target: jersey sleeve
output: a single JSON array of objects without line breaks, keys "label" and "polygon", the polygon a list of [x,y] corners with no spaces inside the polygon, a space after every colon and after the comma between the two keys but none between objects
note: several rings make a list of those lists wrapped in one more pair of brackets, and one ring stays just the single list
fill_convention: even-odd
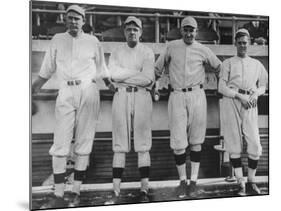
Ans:
[{"label": "jersey sleeve", "polygon": [[51,77],[56,71],[56,61],[57,51],[56,44],[57,36],[55,35],[51,41],[49,46],[46,52],[40,69],[39,76],[46,79],[52,78]]},{"label": "jersey sleeve", "polygon": [[114,81],[118,82],[122,82],[127,79],[136,74],[137,74],[137,71],[133,71],[126,68],[121,65],[120,64],[119,60],[119,56],[122,56],[122,51],[119,47],[118,49],[115,49],[111,54],[109,60],[109,64],[108,66],[111,77]]},{"label": "jersey sleeve", "polygon": [[234,98],[236,94],[236,91],[228,87],[227,84],[229,80],[229,77],[231,69],[231,64],[229,58],[222,63],[222,67],[219,76],[219,80],[218,91],[222,94],[227,97]]},{"label": "jersey sleeve", "polygon": [[99,41],[97,39],[97,47],[96,56],[97,60],[96,61],[97,73],[97,77],[100,78],[108,78],[110,77],[110,73],[108,69],[105,61],[104,52],[102,47]]},{"label": "jersey sleeve", "polygon": [[213,70],[216,74],[218,77],[221,70],[222,62],[218,58],[210,49],[206,47],[207,59],[207,63],[211,66]]},{"label": "jersey sleeve", "polygon": [[157,60],[155,64],[154,71],[155,69],[155,75],[158,77],[160,77],[165,69],[169,64],[170,58],[169,51],[169,47],[168,45],[165,49],[160,55]]},{"label": "jersey sleeve", "polygon": [[144,76],[149,80],[152,82],[153,80],[154,82],[154,54],[152,50],[150,49],[148,49],[145,55],[143,64],[142,71],[141,71]]},{"label": "jersey sleeve", "polygon": [[259,61],[259,70],[260,72],[258,82],[258,87],[266,87],[268,83],[268,73],[263,65],[263,63],[262,65]]}]

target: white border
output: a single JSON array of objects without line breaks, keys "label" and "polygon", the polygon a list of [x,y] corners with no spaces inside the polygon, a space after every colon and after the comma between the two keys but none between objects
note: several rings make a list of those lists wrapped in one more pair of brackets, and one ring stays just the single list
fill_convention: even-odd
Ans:
[{"label": "white border", "polygon": [[[1,99],[1,174],[0,184],[1,202],[1,210],[28,210],[29,167],[28,163],[29,151],[28,145],[29,133],[28,123],[29,119],[28,109],[29,81],[28,73],[29,57],[28,50],[29,46],[28,42],[29,34],[29,20],[28,1],[16,0],[11,1],[2,1],[1,6]],[[266,210],[279,205],[280,195],[280,155],[280,148],[281,138],[279,133],[280,129],[280,107],[279,103],[280,93],[280,61],[280,37],[280,8],[275,1],[253,1],[237,0],[233,1],[217,0],[206,1],[200,0],[193,1],[179,0],[163,0],[159,1],[145,0],[74,0],[70,0],[67,2],[74,2],[104,4],[113,5],[127,5],[139,7],[144,7],[208,11],[247,14],[258,14],[270,16],[270,142],[270,196],[262,197],[234,198],[190,201],[185,202],[154,203],[146,205],[129,205],[106,207],[98,207],[93,209],[98,210],[108,210],[121,211],[134,209],[136,211],[147,209],[184,210],[222,210],[233,211],[251,209],[256,211],[261,210]],[[92,209],[90,208],[66,209],[68,210],[83,211]]]}]

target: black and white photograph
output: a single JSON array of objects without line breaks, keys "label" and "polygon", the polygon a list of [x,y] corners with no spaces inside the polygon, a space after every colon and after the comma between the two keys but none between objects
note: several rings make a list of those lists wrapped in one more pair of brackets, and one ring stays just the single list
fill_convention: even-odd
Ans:
[{"label": "black and white photograph", "polygon": [[191,202],[197,200],[203,201],[214,199],[238,198],[242,201],[254,196],[258,199],[270,196],[269,163],[269,69],[270,17],[264,14],[250,13],[244,14],[239,11],[231,13],[213,10],[183,9],[165,8],[137,7],[126,5],[81,2],[39,1],[31,0],[29,4],[29,30],[30,136],[29,150],[30,180],[30,210],[37,210],[90,207],[108,207],[130,205],[132,210],[136,204],[153,204],[157,202]]}]

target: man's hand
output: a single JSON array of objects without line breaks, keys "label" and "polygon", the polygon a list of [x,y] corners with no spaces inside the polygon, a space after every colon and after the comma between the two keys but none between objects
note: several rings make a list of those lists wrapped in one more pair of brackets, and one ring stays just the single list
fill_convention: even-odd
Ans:
[{"label": "man's hand", "polygon": [[115,86],[111,83],[109,84],[107,85],[109,86],[107,86],[110,91],[115,92],[116,90]]},{"label": "man's hand", "polygon": [[108,88],[110,91],[115,92],[115,88],[111,81],[110,82],[109,78],[103,78],[103,80],[105,84]]},{"label": "man's hand", "polygon": [[237,93],[235,96],[235,98],[239,100],[242,104],[242,106],[246,109],[250,108],[251,106],[251,104],[249,100],[249,96],[247,95],[242,95],[244,94]]},{"label": "man's hand", "polygon": [[257,106],[258,94],[255,92],[254,92],[250,95],[249,100],[249,101],[252,107],[256,107]]}]

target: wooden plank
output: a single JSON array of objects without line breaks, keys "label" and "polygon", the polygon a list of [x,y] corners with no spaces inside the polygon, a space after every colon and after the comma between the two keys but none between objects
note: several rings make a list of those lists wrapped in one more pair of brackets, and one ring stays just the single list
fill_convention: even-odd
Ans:
[{"label": "wooden plank", "polygon": [[[178,178],[172,151],[169,146],[169,139],[165,138],[161,139],[157,134],[164,136],[168,135],[168,131],[153,131],[153,145],[150,153],[151,155],[151,176],[150,180],[159,180],[176,179]],[[97,140],[94,145],[90,160],[90,165],[88,170],[86,183],[90,183],[111,182],[112,178],[112,161],[113,153],[111,147],[111,139],[107,139],[105,140]],[[37,142],[32,144],[32,185],[40,184],[52,173],[51,156],[47,153],[52,143],[43,143]],[[214,177],[219,177],[219,153],[213,149],[214,145],[219,143],[219,139],[206,139],[206,140],[203,146],[201,168],[200,166],[199,178]],[[127,154],[126,161],[126,167],[124,174],[123,181],[135,181],[139,180],[139,174],[137,166],[137,155],[134,151]],[[263,155],[262,155],[258,165],[258,175],[268,175],[268,138],[262,138],[261,141],[263,148]],[[245,172],[246,171],[247,165],[247,157],[244,153],[242,159]],[[187,172],[190,172],[189,153],[189,149],[187,152]],[[108,137],[112,134],[107,132],[105,134],[101,133],[96,136],[98,137]],[[261,129],[260,132],[264,133],[268,133],[268,129]],[[213,131],[209,133],[219,132],[217,131],[219,130]]]}]

